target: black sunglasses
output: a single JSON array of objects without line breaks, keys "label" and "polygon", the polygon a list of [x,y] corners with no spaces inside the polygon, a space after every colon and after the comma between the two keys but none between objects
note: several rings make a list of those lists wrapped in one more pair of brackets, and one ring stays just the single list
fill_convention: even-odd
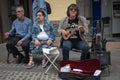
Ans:
[{"label": "black sunglasses", "polygon": [[77,9],[75,8],[70,8],[70,11],[74,11],[72,10],[77,11]]}]

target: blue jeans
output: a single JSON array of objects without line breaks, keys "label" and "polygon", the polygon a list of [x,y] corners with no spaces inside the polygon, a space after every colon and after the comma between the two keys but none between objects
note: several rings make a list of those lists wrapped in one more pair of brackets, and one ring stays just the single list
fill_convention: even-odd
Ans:
[{"label": "blue jeans", "polygon": [[63,40],[62,45],[62,50],[63,60],[69,60],[69,51],[73,48],[82,50],[81,59],[82,60],[87,59],[89,54],[89,46],[87,42],[85,41],[73,41],[67,40]]}]

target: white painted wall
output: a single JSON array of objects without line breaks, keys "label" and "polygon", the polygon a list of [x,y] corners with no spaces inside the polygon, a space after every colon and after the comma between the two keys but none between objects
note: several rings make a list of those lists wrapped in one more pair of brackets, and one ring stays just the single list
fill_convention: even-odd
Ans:
[{"label": "white painted wall", "polygon": [[49,20],[50,20],[54,21],[59,20],[66,16],[67,7],[71,4],[74,3],[76,3],[76,0],[45,0],[50,4],[52,12],[51,13],[49,16]]}]

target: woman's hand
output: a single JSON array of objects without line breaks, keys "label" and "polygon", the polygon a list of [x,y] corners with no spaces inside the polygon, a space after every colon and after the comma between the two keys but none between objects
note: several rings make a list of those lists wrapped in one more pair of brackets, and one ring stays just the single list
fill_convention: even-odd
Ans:
[{"label": "woman's hand", "polygon": [[49,44],[53,43],[51,39],[48,39],[47,42],[47,44]]},{"label": "woman's hand", "polygon": [[39,40],[37,39],[35,39],[35,46],[39,46],[41,44]]}]

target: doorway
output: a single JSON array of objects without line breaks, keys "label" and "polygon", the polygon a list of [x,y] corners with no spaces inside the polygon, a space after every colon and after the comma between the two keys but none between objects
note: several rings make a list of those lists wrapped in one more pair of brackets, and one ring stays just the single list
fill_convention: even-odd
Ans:
[{"label": "doorway", "polygon": [[12,23],[16,18],[16,11],[15,10],[17,5],[19,5],[23,6],[23,7],[25,11],[25,16],[28,17],[30,16],[29,13],[30,15],[29,10],[29,0],[8,0],[8,14],[10,26],[12,25]]},{"label": "doorway", "polygon": [[1,11],[1,7],[0,9],[0,45],[2,42],[2,22]]}]

